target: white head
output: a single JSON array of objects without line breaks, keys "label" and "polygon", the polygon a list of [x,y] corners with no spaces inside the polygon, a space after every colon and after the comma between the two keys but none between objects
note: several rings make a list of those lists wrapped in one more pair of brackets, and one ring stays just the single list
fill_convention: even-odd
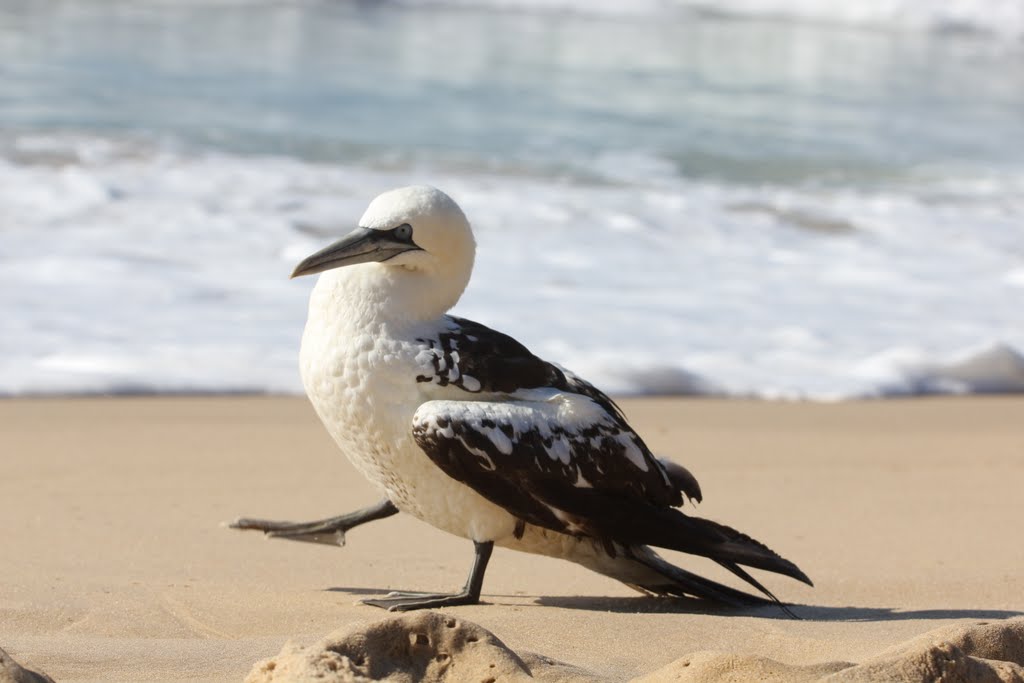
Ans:
[{"label": "white head", "polygon": [[[446,194],[430,186],[409,186],[385,192],[372,201],[361,218],[357,229],[337,242],[303,260],[293,272],[292,277],[324,272],[318,287],[341,288],[338,292],[349,306],[355,305],[376,317],[426,320],[440,316],[457,302],[469,281],[475,256],[475,242],[469,222],[457,204]],[[348,266],[342,273],[334,270]]]}]

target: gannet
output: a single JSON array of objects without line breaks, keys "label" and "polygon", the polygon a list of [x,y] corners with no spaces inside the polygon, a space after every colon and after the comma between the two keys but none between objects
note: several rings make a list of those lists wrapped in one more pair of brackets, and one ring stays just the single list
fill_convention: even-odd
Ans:
[{"label": "gannet", "polygon": [[[354,232],[300,262],[291,277],[320,274],[312,293],[299,358],[305,391],[325,427],[356,468],[384,494],[379,504],[346,515],[304,524],[241,518],[231,526],[296,540],[344,544],[347,530],[401,511],[474,543],[475,559],[464,589],[454,593],[395,593],[363,602],[394,611],[477,603],[493,545],[573,561],[649,595],[704,598],[734,605],[783,604],[742,567],[773,571],[811,584],[799,567],[748,536],[721,524],[682,513],[683,499],[702,500],[697,479],[683,466],[654,456],[610,398],[574,373],[537,357],[514,338],[475,322],[447,314],[469,283],[476,247],[469,220],[449,196],[431,186],[395,188],[373,199]],[[709,557],[764,593],[764,598],[693,574],[662,559],[651,546]]]}]

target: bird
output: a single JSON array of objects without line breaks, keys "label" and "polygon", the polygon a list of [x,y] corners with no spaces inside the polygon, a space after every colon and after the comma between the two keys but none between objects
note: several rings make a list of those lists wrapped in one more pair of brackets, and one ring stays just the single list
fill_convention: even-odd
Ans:
[{"label": "bird", "polygon": [[[352,463],[384,495],[378,503],[351,513],[312,522],[288,522],[239,517],[231,526],[291,540],[344,545],[347,530],[401,512],[474,543],[473,565],[463,589],[451,593],[395,592],[362,602],[394,612],[479,603],[486,569],[495,545],[572,561],[651,596],[696,598],[741,607],[774,604],[794,614],[744,567],[774,572],[813,585],[804,572],[760,542],[728,526],[683,512],[681,506],[702,501],[701,489],[694,475],[680,464],[654,455],[614,402],[592,384],[559,365],[541,359],[510,336],[479,323],[449,314],[469,284],[477,247],[469,220],[453,199],[435,187],[420,185],[389,190],[372,200],[353,232],[299,262],[291,277],[319,274],[311,296],[299,357],[303,386],[323,425]],[[758,590],[757,595],[701,576],[669,562],[655,552],[655,547],[709,558]]]}]

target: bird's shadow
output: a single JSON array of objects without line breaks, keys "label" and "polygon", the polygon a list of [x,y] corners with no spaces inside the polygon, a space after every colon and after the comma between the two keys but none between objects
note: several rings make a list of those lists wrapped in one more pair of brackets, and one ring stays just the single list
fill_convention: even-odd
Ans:
[{"label": "bird's shadow", "polygon": [[[728,617],[751,617],[788,620],[792,618],[776,605],[752,607],[730,607],[699,599],[685,598],[590,596],[533,596],[484,594],[482,604],[511,605],[518,607],[549,607],[596,612],[651,614],[693,614]],[[944,609],[906,610],[888,607],[830,606],[787,604],[788,608],[801,620],[824,622],[863,622],[917,620],[984,619],[1004,619],[1024,615],[1024,612],[1008,610],[964,609]],[[393,588],[361,587],[329,587],[325,591],[349,594],[355,596],[377,596],[389,593]],[[524,605],[523,599],[533,601]],[[504,600],[516,599],[514,603]]]},{"label": "bird's shadow", "polygon": [[[535,599],[536,605],[571,609],[625,613],[675,613],[741,617],[753,617],[788,620],[792,618],[777,606],[737,607],[723,606],[699,599],[685,598],[572,596],[541,597]],[[831,606],[808,605],[787,603],[787,607],[801,620],[828,622],[853,622],[962,619],[1003,619],[1024,615],[1022,612],[1010,610],[952,609],[903,610],[890,607]]]}]

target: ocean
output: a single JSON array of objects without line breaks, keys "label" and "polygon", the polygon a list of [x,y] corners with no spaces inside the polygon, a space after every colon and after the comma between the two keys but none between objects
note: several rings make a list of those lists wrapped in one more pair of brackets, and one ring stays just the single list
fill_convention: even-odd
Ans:
[{"label": "ocean", "polygon": [[300,393],[296,358],[312,278],[287,279],[295,262],[353,228],[371,197],[394,186],[428,182],[452,194],[471,218],[479,244],[474,280],[454,313],[494,326],[615,394],[686,394],[828,400],[851,397],[1024,392],[1024,0],[856,0],[845,4],[800,0],[600,0],[492,0],[373,2],[310,0],[5,0],[0,15],[0,395],[264,392]]}]

